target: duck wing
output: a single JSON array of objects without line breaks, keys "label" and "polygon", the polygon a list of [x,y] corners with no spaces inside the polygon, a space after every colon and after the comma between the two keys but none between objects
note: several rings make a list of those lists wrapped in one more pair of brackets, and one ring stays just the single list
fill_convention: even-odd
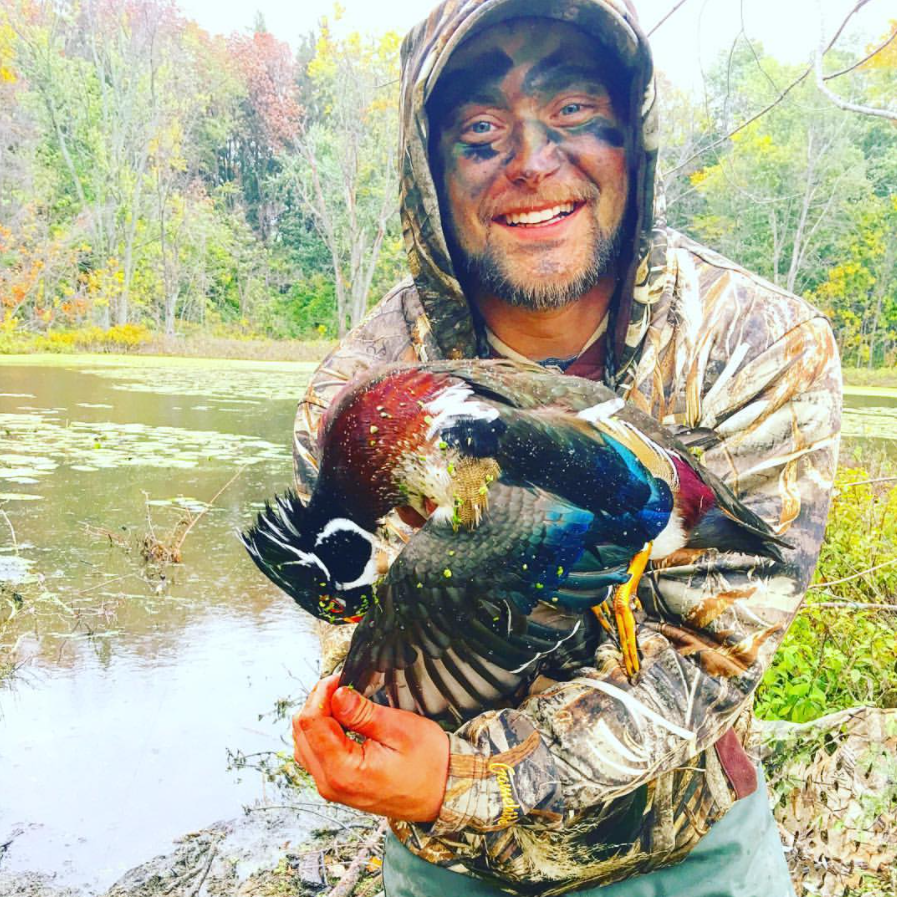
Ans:
[{"label": "duck wing", "polygon": [[430,521],[411,539],[378,586],[376,600],[355,631],[342,674],[342,684],[351,685],[376,701],[455,723],[502,702],[537,674],[541,662],[559,651],[564,663],[580,653],[584,663],[597,644],[598,632],[591,615],[582,611],[603,600],[609,587],[628,579],[625,562],[603,569],[583,570],[580,564],[584,557],[593,565],[606,559],[591,553],[593,514],[538,490],[495,484],[490,491],[489,512],[475,531],[458,530]]}]

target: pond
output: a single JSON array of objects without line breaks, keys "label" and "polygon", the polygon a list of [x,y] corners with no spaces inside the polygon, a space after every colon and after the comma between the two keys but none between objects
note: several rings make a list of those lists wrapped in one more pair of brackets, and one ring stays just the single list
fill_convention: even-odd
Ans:
[{"label": "pond", "polygon": [[[55,875],[56,884],[101,891],[136,864],[171,848],[171,840],[215,820],[239,816],[242,806],[266,798],[260,775],[228,769],[227,752],[288,748],[288,724],[270,712],[278,700],[297,695],[317,678],[318,650],[307,618],[248,562],[233,533],[248,523],[260,500],[290,483],[289,439],[295,403],[312,368],[308,364],[90,357],[0,359],[0,620],[15,615],[4,630],[5,648],[15,645],[22,667],[0,695],[0,840],[0,867],[5,872],[38,871]],[[865,389],[849,392],[845,417],[848,452],[897,447],[897,392]],[[162,544],[183,535],[183,521],[196,521],[183,540],[181,565],[146,564],[140,551],[149,532]]]},{"label": "pond", "polygon": [[[290,435],[295,405],[312,365],[93,358],[3,360],[0,367],[0,620],[16,613],[3,636],[24,663],[0,699],[0,844],[12,841],[0,859],[5,873],[30,870],[56,874],[56,883],[103,890],[129,868],[171,847],[171,839],[221,818],[240,816],[241,807],[265,796],[259,774],[228,771],[227,749],[249,752],[285,746],[288,724],[270,717],[276,701],[296,694],[316,679],[318,650],[304,614],[254,570],[234,535],[264,498],[291,482]],[[145,565],[140,542],[151,528],[164,543],[187,514],[195,515],[238,473],[182,541],[182,565]]]}]

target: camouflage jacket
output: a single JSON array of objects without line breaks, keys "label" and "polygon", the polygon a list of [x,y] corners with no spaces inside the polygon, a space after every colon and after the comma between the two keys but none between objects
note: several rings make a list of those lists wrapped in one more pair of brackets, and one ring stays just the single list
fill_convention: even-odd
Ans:
[{"label": "camouflage jacket", "polygon": [[639,639],[644,656],[640,679],[631,686],[612,643],[600,645],[593,664],[565,682],[538,680],[519,707],[485,712],[452,733],[449,776],[441,814],[431,825],[394,822],[393,831],[410,850],[429,861],[490,880],[511,892],[553,894],[593,884],[605,884],[681,860],[738,797],[750,790],[750,771],[732,733],[804,596],[823,536],[839,440],[841,378],[836,348],[829,324],[818,310],[666,227],[654,186],[656,124],[651,56],[627,0],[446,0],[403,43],[401,166],[403,227],[412,276],[389,293],[321,365],[299,407],[294,440],[297,482],[306,491],[315,480],[315,439],[322,412],[345,383],[374,362],[484,356],[489,350],[452,271],[427,160],[426,98],[451,51],[473,28],[505,16],[527,14],[563,18],[589,31],[631,71],[631,121],[638,122],[631,176],[640,215],[629,240],[628,275],[615,298],[605,377],[620,395],[665,424],[713,429],[719,440],[701,460],[793,545],[782,564],[711,550],[683,550],[663,560],[641,581]]}]

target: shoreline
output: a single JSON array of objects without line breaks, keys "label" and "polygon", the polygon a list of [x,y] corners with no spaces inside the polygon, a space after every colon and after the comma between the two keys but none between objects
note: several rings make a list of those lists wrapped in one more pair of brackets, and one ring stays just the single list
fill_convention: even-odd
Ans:
[{"label": "shoreline", "polygon": [[[85,350],[63,351],[30,350],[25,346],[17,346],[15,352],[0,352],[0,364],[65,364],[96,363],[104,359],[110,363],[139,365],[142,358],[149,365],[154,360],[168,360],[198,364],[216,362],[255,364],[317,366],[338,344],[336,340],[265,340],[203,337],[187,339],[179,338],[155,338],[129,351],[91,351]],[[865,394],[897,397],[897,370],[890,368],[843,368],[845,394],[861,395]]]}]

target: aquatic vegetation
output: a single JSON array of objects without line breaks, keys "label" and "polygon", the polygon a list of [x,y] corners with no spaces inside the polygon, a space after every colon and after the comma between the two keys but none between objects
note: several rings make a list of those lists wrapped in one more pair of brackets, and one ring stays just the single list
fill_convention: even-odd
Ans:
[{"label": "aquatic vegetation", "polygon": [[156,427],[140,423],[62,421],[53,410],[20,413],[0,413],[0,480],[20,484],[34,484],[61,465],[84,472],[123,467],[193,468],[207,461],[233,465],[252,465],[270,461],[281,461],[289,457],[289,445],[276,445],[265,440],[244,435],[166,426]]},{"label": "aquatic vegetation", "polygon": [[307,369],[281,371],[261,369],[232,371],[225,368],[151,368],[143,369],[103,367],[81,369],[84,373],[115,380],[113,388],[118,391],[151,393],[159,395],[182,395],[224,400],[237,404],[256,404],[273,399],[297,400],[304,390],[312,366],[306,366]]}]

